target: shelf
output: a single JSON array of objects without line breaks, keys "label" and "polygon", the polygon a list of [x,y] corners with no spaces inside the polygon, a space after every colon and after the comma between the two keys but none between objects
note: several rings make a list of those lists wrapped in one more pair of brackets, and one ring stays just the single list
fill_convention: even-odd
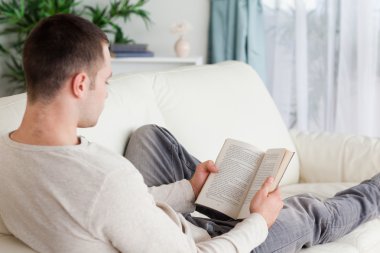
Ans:
[{"label": "shelf", "polygon": [[157,63],[190,63],[195,65],[199,65],[203,64],[203,60],[202,57],[188,57],[184,58],[172,57],[130,57],[126,58],[112,58],[111,62],[136,62]]},{"label": "shelf", "polygon": [[203,57],[189,57],[185,58],[171,57],[129,57],[127,58],[112,58],[111,61],[113,72],[113,74],[120,74],[137,72],[152,71],[167,70],[183,66],[196,65],[203,65]]}]

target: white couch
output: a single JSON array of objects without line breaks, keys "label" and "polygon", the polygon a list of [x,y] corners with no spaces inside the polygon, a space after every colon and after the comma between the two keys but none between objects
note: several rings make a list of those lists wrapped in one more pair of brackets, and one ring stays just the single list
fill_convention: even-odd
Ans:
[{"label": "white couch", "polygon": [[[284,197],[298,193],[311,192],[323,198],[371,176],[380,171],[380,140],[362,137],[328,134],[316,134],[290,133],[283,123],[279,113],[265,87],[250,66],[236,62],[227,62],[222,64],[180,68],[172,71],[152,73],[140,73],[114,77],[109,88],[109,94],[104,111],[97,126],[91,129],[80,129],[80,134],[86,136],[89,140],[97,142],[122,155],[128,138],[133,130],[142,125],[152,123],[167,127],[182,142],[187,149],[201,160],[214,159],[226,136],[249,142],[263,149],[270,147],[286,147],[297,152],[283,180],[282,191]],[[361,226],[351,233],[335,242],[302,250],[307,253],[326,252],[364,253],[379,252],[380,242],[380,219],[376,219]],[[0,98],[0,135],[5,134],[18,126],[22,117],[25,105],[25,94]],[[12,236],[0,218],[0,253],[25,253],[34,251]]]}]

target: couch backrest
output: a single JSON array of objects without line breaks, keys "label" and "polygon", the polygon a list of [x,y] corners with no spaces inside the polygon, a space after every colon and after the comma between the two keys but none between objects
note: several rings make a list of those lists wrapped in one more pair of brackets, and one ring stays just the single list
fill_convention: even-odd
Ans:
[{"label": "couch backrest", "polygon": [[[251,143],[264,150],[273,147],[285,147],[295,151],[294,145],[289,134],[273,101],[259,77],[251,67],[245,64],[237,62],[226,62],[220,64],[188,67],[180,68],[175,70],[155,73],[143,73],[119,76],[112,78],[107,101],[103,112],[96,127],[89,129],[80,129],[79,133],[91,141],[97,142],[119,153],[123,154],[128,137],[133,130],[142,125],[151,123],[160,125],[169,129],[188,150],[201,160],[215,159],[226,137],[237,139]],[[20,122],[25,108],[25,94],[10,97],[0,98],[0,136],[16,128]],[[298,183],[299,171],[298,159],[296,155],[283,179],[283,183]]]},{"label": "couch backrest", "polygon": [[[226,62],[218,64],[184,68],[158,73],[155,76],[153,87],[159,110],[165,122],[166,127],[170,130],[189,151],[201,160],[215,159],[225,139],[229,137],[248,142],[263,150],[274,147],[285,147],[295,151],[295,147],[287,129],[272,99],[262,81],[251,67],[243,63],[237,62]],[[299,172],[298,157],[295,156],[282,182],[287,184],[298,182]]]},{"label": "couch backrest", "polygon": [[5,134],[17,128],[17,127],[20,123],[25,109],[26,101],[26,97],[24,92],[23,94],[13,95],[15,96],[4,97],[0,98],[0,136]]},{"label": "couch backrest", "polygon": [[103,111],[95,128],[78,129],[79,134],[84,136],[91,141],[97,142],[118,153],[123,154],[130,133],[140,126],[147,124],[156,124],[164,126],[164,121],[157,105],[155,94],[153,88],[155,78],[154,74],[148,73],[143,74],[125,75],[117,76],[112,79],[108,90],[109,94]]},{"label": "couch backrest", "polygon": [[[274,147],[285,147],[295,150],[292,140],[273,101],[259,77],[251,67],[243,63],[237,62],[225,62],[218,64],[179,68],[171,71],[133,74],[117,76],[112,78],[107,101],[103,112],[96,127],[87,129],[79,129],[79,134],[91,140],[99,143],[118,153],[123,154],[129,134],[138,127],[145,124],[157,124],[168,128],[184,145],[191,152],[201,160],[214,159],[226,137],[239,139],[253,144],[262,149]],[[21,121],[25,106],[25,93],[15,96],[0,98],[0,136],[16,128]],[[298,158],[295,157],[284,179],[285,183],[297,182],[299,174]]]}]

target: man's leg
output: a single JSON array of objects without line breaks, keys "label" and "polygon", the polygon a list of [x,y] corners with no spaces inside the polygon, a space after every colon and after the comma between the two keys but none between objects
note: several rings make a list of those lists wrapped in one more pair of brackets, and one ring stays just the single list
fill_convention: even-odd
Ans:
[{"label": "man's leg", "polygon": [[143,177],[145,182],[149,187],[172,183],[184,179],[190,179],[195,171],[196,166],[200,163],[197,159],[190,155],[178,142],[170,132],[163,128],[153,125],[146,125],[137,129],[132,135],[128,143],[125,153],[125,157],[139,170]]},{"label": "man's leg", "polygon": [[323,201],[318,200],[310,195],[299,195],[285,199],[285,205],[274,225],[270,229],[266,241],[257,248],[252,251],[257,253],[272,252],[297,252],[303,247],[308,247],[317,244],[327,243],[335,240],[350,232],[359,225],[380,215],[380,173],[371,179],[365,181],[358,185],[338,193],[333,197]]},{"label": "man's leg", "polygon": [[[161,127],[154,125],[145,125],[136,130],[132,135],[129,141],[126,149],[125,156],[141,173],[147,186],[157,186],[172,183],[184,179],[190,179],[194,173],[196,167],[200,162],[186,151],[182,145],[180,145],[173,135],[167,130]],[[186,219],[193,224],[206,229],[211,236],[216,236],[224,233],[230,230],[237,222],[223,219],[217,214],[208,209],[204,209],[200,210],[196,209],[211,218],[212,220],[203,218],[193,217],[189,214],[183,214]]]}]

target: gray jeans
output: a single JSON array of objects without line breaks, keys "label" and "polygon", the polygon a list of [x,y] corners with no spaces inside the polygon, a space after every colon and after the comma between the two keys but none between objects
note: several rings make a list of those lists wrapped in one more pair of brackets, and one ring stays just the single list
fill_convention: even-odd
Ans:
[{"label": "gray jeans", "polygon": [[[322,201],[309,194],[304,194],[291,197],[284,200],[285,204],[273,226],[269,230],[267,240],[251,252],[296,252],[305,247],[333,241],[348,233],[361,224],[380,215],[380,173],[371,179],[365,181],[358,185],[338,193],[332,198]],[[163,128],[153,125],[147,125],[137,129],[130,139],[125,154],[126,158],[130,160],[143,175],[145,182],[148,186],[157,186],[191,178],[199,161],[187,152],[178,142],[170,132]],[[212,237],[229,231],[238,222],[208,209],[197,210],[207,215],[210,219],[193,217],[189,214],[183,214],[188,221],[207,230]]]}]

